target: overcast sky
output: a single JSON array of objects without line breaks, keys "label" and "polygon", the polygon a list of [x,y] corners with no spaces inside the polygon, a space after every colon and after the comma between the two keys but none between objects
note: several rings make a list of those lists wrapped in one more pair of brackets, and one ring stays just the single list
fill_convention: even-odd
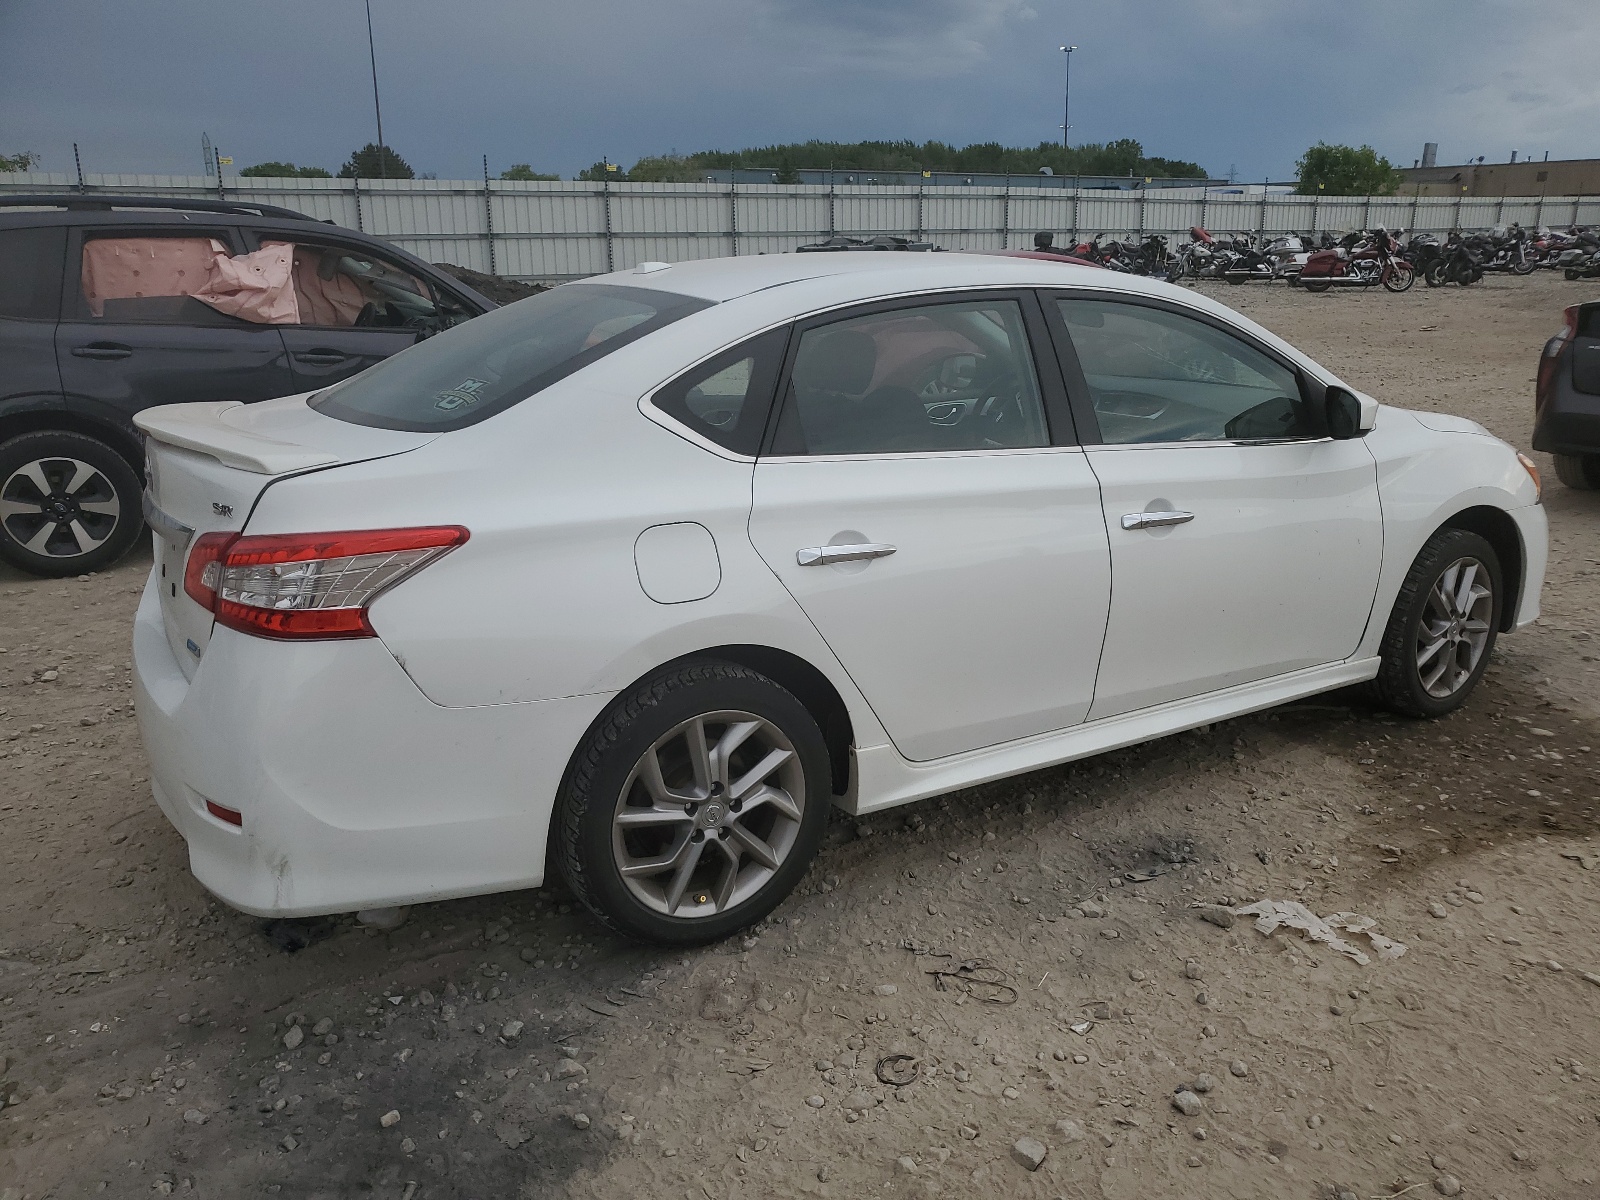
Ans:
[{"label": "overcast sky", "polygon": [[[1215,176],[1291,178],[1297,156],[1315,140],[1371,144],[1398,165],[1410,166],[1427,140],[1439,141],[1441,164],[1478,156],[1600,156],[1600,81],[1591,51],[1600,32],[1599,0],[847,0],[372,0],[386,140],[419,171],[456,179],[522,162],[567,176],[605,155],[628,164],[643,154],[807,140],[909,139],[1028,144],[1061,137],[1062,42],[1073,42],[1073,141],[1138,138],[1150,154],[1197,160]],[[86,170],[198,174],[203,130],[240,166],[271,158],[337,170],[352,148],[376,139],[363,0],[0,0],[0,153],[36,150],[47,170],[70,171],[76,141]]]}]

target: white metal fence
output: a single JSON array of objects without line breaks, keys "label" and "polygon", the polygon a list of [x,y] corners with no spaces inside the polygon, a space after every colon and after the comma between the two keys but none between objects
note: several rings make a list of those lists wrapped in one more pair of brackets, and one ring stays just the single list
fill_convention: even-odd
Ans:
[{"label": "white metal fence", "polygon": [[[864,237],[889,234],[926,238],[947,249],[985,250],[1028,247],[1035,231],[1052,230],[1061,238],[1099,233],[1180,235],[1196,224],[1215,232],[1342,231],[1374,227],[1437,231],[1484,229],[1517,221],[1525,225],[1600,224],[1600,197],[1340,197],[1223,193],[1201,189],[1122,191],[954,186],[711,184],[226,178],[222,187],[204,177],[100,174],[84,176],[85,192],[181,198],[217,198],[279,205],[380,236],[429,261],[454,263],[483,272],[537,280],[569,279],[648,262],[785,251],[836,234]],[[34,172],[0,174],[0,195],[79,190],[73,175]]]}]

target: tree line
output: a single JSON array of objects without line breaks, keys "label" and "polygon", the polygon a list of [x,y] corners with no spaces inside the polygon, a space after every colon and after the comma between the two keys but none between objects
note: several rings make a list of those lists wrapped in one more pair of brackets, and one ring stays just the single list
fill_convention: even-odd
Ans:
[{"label": "tree line", "polygon": [[[937,141],[869,141],[846,143],[816,140],[743,149],[645,156],[628,168],[602,159],[580,173],[578,179],[647,182],[699,182],[708,170],[764,168],[776,172],[779,182],[797,182],[799,170],[929,172],[987,174],[1033,174],[1047,167],[1052,174],[1146,178],[1207,178],[1208,174],[1198,163],[1147,155],[1136,139],[1120,139],[1105,143],[1066,147],[1044,142],[1033,148],[1013,148],[992,141],[959,147]],[[1313,195],[1384,195],[1395,193],[1402,177],[1388,159],[1367,145],[1355,147],[1317,142],[1297,162],[1298,193]],[[370,143],[354,151],[338,171],[338,178],[416,179],[414,168],[391,147]],[[270,160],[241,169],[242,177],[333,178],[325,168]],[[519,163],[499,173],[502,180],[559,180],[559,174],[537,172],[530,163]],[[0,155],[0,172],[29,170],[39,165],[38,154]]]}]

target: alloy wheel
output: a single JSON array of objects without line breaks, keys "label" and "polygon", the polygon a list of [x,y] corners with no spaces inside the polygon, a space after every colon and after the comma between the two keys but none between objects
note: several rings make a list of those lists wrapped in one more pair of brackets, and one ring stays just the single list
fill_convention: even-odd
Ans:
[{"label": "alloy wheel", "polygon": [[0,485],[0,523],[9,537],[22,548],[39,556],[67,559],[86,555],[103,545],[114,534],[121,516],[121,505],[111,481],[98,468],[76,458],[51,457],[24,463]]},{"label": "alloy wheel", "polygon": [[631,894],[652,911],[679,918],[704,918],[723,913],[757,893],[780,868],[798,840],[806,802],[804,770],[794,745],[774,723],[748,712],[729,710],[700,714],[671,728],[640,756],[623,786],[613,814],[612,845],[615,866]]},{"label": "alloy wheel", "polygon": [[1494,605],[1492,577],[1482,562],[1466,556],[1451,563],[1435,582],[1426,600],[1416,638],[1416,663],[1423,688],[1432,696],[1441,700],[1452,696],[1472,678],[1489,641]]}]

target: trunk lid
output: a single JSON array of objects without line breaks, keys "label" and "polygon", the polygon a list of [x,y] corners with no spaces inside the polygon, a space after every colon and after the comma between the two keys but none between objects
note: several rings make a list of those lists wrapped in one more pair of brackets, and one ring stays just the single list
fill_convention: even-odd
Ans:
[{"label": "trunk lid", "polygon": [[[155,566],[167,639],[186,677],[192,678],[210,638],[214,617],[184,591],[184,570],[193,541],[204,533],[243,530],[258,498],[275,480],[414,450],[439,435],[359,426],[321,415],[307,406],[308,395],[300,395],[248,405],[232,402],[167,405],[144,410],[133,419],[146,436],[145,516],[153,531]],[[330,517],[329,529],[340,527],[336,517]]]}]

